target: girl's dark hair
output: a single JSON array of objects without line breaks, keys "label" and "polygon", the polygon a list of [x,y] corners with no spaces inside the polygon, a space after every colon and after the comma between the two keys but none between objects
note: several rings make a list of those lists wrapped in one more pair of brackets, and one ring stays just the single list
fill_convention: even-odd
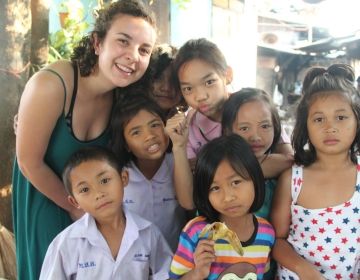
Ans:
[{"label": "girl's dark hair", "polygon": [[63,171],[62,176],[63,181],[65,188],[69,195],[73,196],[72,185],[70,177],[72,170],[77,167],[82,163],[91,161],[96,160],[101,161],[105,161],[112,167],[117,170],[120,175],[123,168],[122,162],[118,160],[111,150],[103,147],[97,146],[92,146],[90,147],[86,147],[79,150],[73,153],[68,160]]},{"label": "girl's dark hair", "polygon": [[157,103],[148,97],[141,91],[136,92],[136,91],[118,100],[113,111],[111,123],[111,139],[110,145],[112,150],[119,159],[123,161],[126,166],[131,160],[135,160],[134,156],[127,148],[127,144],[125,139],[124,132],[125,127],[131,120],[135,116],[142,110],[145,110],[155,115],[158,115],[162,120],[165,125],[166,121],[162,110]]},{"label": "girl's dark hair", "polygon": [[171,65],[175,58],[178,51],[176,47],[166,44],[160,44],[162,45],[157,45],[154,49],[152,54],[151,57],[148,70],[151,71],[151,76],[154,80],[159,79],[164,71]]},{"label": "girl's dark hair", "polygon": [[219,220],[219,214],[212,206],[209,200],[209,189],[213,181],[217,169],[220,163],[224,160],[228,160],[233,169],[243,178],[246,180],[250,180],[254,183],[255,198],[248,212],[255,212],[263,205],[265,192],[264,185],[264,177],[259,163],[247,142],[240,136],[233,134],[231,135],[225,135],[208,142],[199,152],[195,168],[193,187],[194,188],[193,195],[195,205],[200,215],[206,217],[207,221],[211,223]]},{"label": "girl's dark hair", "polygon": [[110,4],[107,6],[97,11],[97,17],[95,22],[93,31],[91,31],[89,35],[83,37],[75,48],[71,57],[72,63],[76,62],[79,66],[81,76],[89,76],[93,70],[98,61],[98,57],[95,53],[94,44],[96,35],[99,41],[103,41],[107,34],[107,32],[110,28],[113,21],[119,14],[128,15],[141,18],[148,22],[152,26],[155,28],[155,20],[149,9],[139,0],[120,0]]},{"label": "girl's dark hair", "polygon": [[208,40],[204,38],[198,39],[193,39],[186,42],[179,50],[173,63],[173,67],[172,80],[176,91],[181,92],[180,85],[178,77],[178,73],[182,65],[191,60],[198,59],[203,61],[211,65],[215,69],[218,74],[225,76],[227,71],[228,67],[226,60],[224,56],[220,50],[217,45]]},{"label": "girl's dark hair", "polygon": [[[310,143],[307,126],[307,123],[309,108],[316,99],[320,97],[325,97],[334,94],[339,94],[348,100],[357,120],[357,128],[355,138],[350,148],[350,155],[352,162],[357,163],[356,154],[359,150],[360,144],[360,96],[354,85],[355,76],[351,66],[344,64],[332,64],[329,68],[315,67],[311,68],[307,73],[304,79],[302,93],[302,97],[296,111],[296,121],[292,137],[292,143],[295,152],[294,159],[296,164],[307,166],[313,163],[316,159],[316,151],[314,146]],[[305,149],[305,144],[308,144],[309,148]]]},{"label": "girl's dark hair", "polygon": [[230,95],[229,99],[224,103],[224,106],[222,118],[222,132],[225,136],[233,133],[233,125],[236,120],[238,111],[239,111],[240,107],[246,103],[253,101],[262,101],[268,105],[271,113],[272,120],[274,131],[274,136],[273,141],[270,147],[266,152],[267,153],[273,152],[280,138],[281,132],[281,124],[279,115],[277,109],[272,100],[271,96],[263,90],[255,88],[244,88]]}]

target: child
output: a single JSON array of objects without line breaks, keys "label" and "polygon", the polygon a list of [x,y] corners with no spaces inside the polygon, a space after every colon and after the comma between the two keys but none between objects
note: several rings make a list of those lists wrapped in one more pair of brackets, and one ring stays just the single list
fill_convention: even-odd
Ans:
[{"label": "child", "polygon": [[180,92],[174,90],[174,88],[171,82],[171,66],[177,52],[176,48],[170,45],[164,44],[156,46],[152,54],[148,70],[151,74],[151,90],[150,96],[164,111],[167,119],[177,113],[177,110],[180,109],[185,110],[186,106],[186,103],[182,96]]},{"label": "child", "polygon": [[[194,181],[194,201],[200,215],[188,223],[181,234],[178,248],[172,262],[170,274],[171,279],[216,279],[226,269],[233,265],[233,272],[239,263],[249,263],[256,267],[257,279],[262,279],[269,259],[269,253],[274,241],[274,232],[272,226],[264,218],[256,217],[253,213],[261,207],[264,197],[264,178],[258,161],[252,152],[248,144],[239,136],[234,134],[229,136],[222,136],[206,144],[200,152],[195,168]],[[219,239],[214,241],[198,237],[204,226],[214,222],[223,222],[235,233],[241,242],[244,253],[241,257],[226,239]]]},{"label": "child", "polygon": [[[187,104],[191,107],[196,110],[189,124],[189,137],[187,147],[187,155],[190,160],[195,159],[197,154],[202,146],[209,141],[221,135],[221,121],[224,103],[230,96],[227,87],[232,81],[233,76],[232,69],[228,66],[224,57],[220,50],[214,43],[202,38],[203,39],[190,40],[181,47],[173,63],[173,76],[175,89],[181,92]],[[292,153],[290,145],[281,145],[284,153]],[[280,144],[290,142],[285,139]]]},{"label": "child", "polygon": [[116,106],[112,119],[112,149],[118,157],[125,160],[130,176],[130,180],[124,194],[124,203],[127,208],[157,225],[169,243],[171,248],[175,251],[181,229],[185,222],[185,212],[180,206],[177,200],[173,184],[173,177],[172,177],[174,165],[172,154],[166,152],[169,148],[169,139],[164,130],[164,118],[162,109],[153,101],[141,93],[134,93]]},{"label": "child", "polygon": [[360,146],[360,101],[359,95],[354,86],[354,73],[350,66],[342,64],[334,64],[327,69],[316,67],[311,69],[305,77],[303,85],[303,96],[297,108],[296,121],[292,140],[295,152],[295,164],[292,169],[284,172],[281,176],[276,190],[271,218],[276,231],[276,243],[272,254],[279,264],[278,273],[279,279],[358,279],[359,275],[355,273],[355,264],[360,255],[359,223],[360,219],[360,163],[356,157]]},{"label": "child", "polygon": [[[185,146],[174,151],[174,158],[180,168],[175,168],[176,175],[175,180],[176,188],[182,188],[184,193],[192,193],[192,176],[191,169],[193,169],[197,154],[203,145],[209,141],[221,135],[221,122],[224,104],[230,96],[226,86],[232,82],[232,70],[227,64],[223,55],[217,46],[213,43],[205,39],[199,39],[195,40],[190,40],[181,47],[173,63],[173,77],[175,89],[181,92],[187,104],[195,110],[191,111],[186,118],[184,113],[176,114],[168,123],[168,132],[172,140],[175,137],[185,136],[188,138]],[[284,157],[275,158],[269,157],[262,164],[263,172],[266,178],[272,178],[278,176],[280,171],[277,166],[280,164],[290,166],[291,162],[285,155]],[[292,153],[288,138],[285,132],[277,145],[276,149],[278,153],[287,154]],[[191,209],[192,200],[179,199],[180,204],[187,209]]]},{"label": "child", "polygon": [[[290,166],[292,158],[286,160],[286,156],[281,154],[272,154],[275,150],[281,134],[281,125],[279,116],[276,108],[272,101],[271,96],[262,90],[254,88],[245,88],[232,94],[229,99],[225,102],[222,120],[222,128],[224,136],[233,133],[238,134],[246,140],[250,146],[259,162],[262,163],[266,159],[271,157],[278,162],[274,168],[278,168],[277,173],[279,174]],[[276,184],[275,180],[269,179],[265,181],[265,197],[263,205],[255,214],[268,220],[271,207],[273,194]]]},{"label": "child", "polygon": [[149,222],[127,211],[122,209],[122,202],[124,189],[128,181],[128,174],[119,163],[115,156],[108,150],[98,147],[89,147],[77,151],[72,155],[64,169],[63,178],[64,184],[69,196],[69,202],[86,213],[82,218],[68,227],[57,236],[50,245],[45,257],[41,272],[40,279],[160,279],[167,279],[171,256],[171,251],[159,230]]}]

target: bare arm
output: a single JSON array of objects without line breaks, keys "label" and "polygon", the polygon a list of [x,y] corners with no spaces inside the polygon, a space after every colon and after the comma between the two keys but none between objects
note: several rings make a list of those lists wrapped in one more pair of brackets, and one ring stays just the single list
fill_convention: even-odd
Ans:
[{"label": "bare arm", "polygon": [[275,178],[279,176],[282,172],[289,168],[290,168],[293,163],[293,155],[291,154],[268,154],[261,163],[261,167],[265,178]]},{"label": "bare arm", "polygon": [[186,209],[191,210],[194,208],[193,197],[193,176],[191,171],[189,162],[187,158],[186,147],[188,136],[188,122],[186,117],[184,113],[178,113],[168,120],[166,126],[166,131],[172,141],[173,145],[172,149],[174,157],[174,181],[175,191],[177,195],[178,200],[181,206]]},{"label": "bare arm", "polygon": [[324,279],[316,268],[295,252],[293,248],[287,241],[291,220],[291,169],[287,169],[279,178],[277,187],[274,196],[273,207],[271,213],[271,222],[275,229],[276,241],[272,253],[275,260],[283,266],[297,274],[301,280],[314,279]]},{"label": "bare arm", "polygon": [[294,152],[292,148],[291,144],[287,143],[277,143],[277,145],[276,145],[274,153],[286,155],[290,155],[289,154],[293,155]]},{"label": "bare arm", "polygon": [[58,118],[62,113],[64,101],[64,90],[59,78],[47,72],[39,72],[30,79],[25,88],[21,100],[18,115],[18,120],[16,144],[16,153],[19,165],[22,172],[34,186],[38,190],[62,208],[69,212],[74,216],[79,216],[81,212],[71,205],[67,200],[67,194],[61,181],[57,176],[44,161],[44,157],[46,152],[49,140]]}]

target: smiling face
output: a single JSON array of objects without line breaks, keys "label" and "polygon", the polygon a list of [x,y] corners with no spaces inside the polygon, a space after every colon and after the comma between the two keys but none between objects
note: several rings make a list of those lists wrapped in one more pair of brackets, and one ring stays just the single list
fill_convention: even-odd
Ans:
[{"label": "smiling face", "polygon": [[250,180],[246,180],[236,173],[230,164],[228,160],[223,160],[219,165],[215,173],[213,181],[209,189],[209,201],[215,210],[220,213],[220,220],[223,221],[230,219],[241,217],[247,214],[254,201],[255,196],[254,183]]},{"label": "smiling face", "polygon": [[336,91],[323,93],[329,96],[319,96],[311,103],[308,114],[307,123],[308,132],[310,141],[315,148],[318,156],[323,153],[328,154],[333,154],[348,153],[351,145],[355,138],[357,125],[356,118],[348,101]]},{"label": "smiling face", "polygon": [[171,109],[177,105],[181,100],[181,96],[180,96],[174,92],[176,91],[172,88],[170,83],[171,69],[170,67],[167,67],[163,72],[160,77],[153,82],[153,91],[151,95],[152,99],[165,111],[167,111]]},{"label": "smiling face", "polygon": [[73,195],[74,196],[69,196],[69,200],[74,206],[84,210],[94,217],[99,222],[108,218],[112,218],[122,213],[121,209],[123,197],[123,188],[128,184],[128,175],[126,171],[119,172],[115,169],[105,160],[92,160],[81,163],[70,172],[70,179]]},{"label": "smiling face", "polygon": [[128,15],[121,14],[115,17],[103,41],[99,42],[95,36],[95,51],[99,58],[98,61],[100,73],[106,77],[113,86],[124,87],[139,80],[143,75],[148,66],[150,57],[155,41],[156,37],[154,28],[148,22],[141,18]]},{"label": "smiling face", "polygon": [[226,74],[222,76],[216,71],[212,65],[200,59],[193,59],[183,64],[178,71],[178,77],[181,91],[188,105],[195,109],[200,111],[203,114],[213,120],[220,121],[224,102],[228,99],[229,95],[226,86],[228,80],[230,80],[231,74],[230,67]]},{"label": "smiling face", "polygon": [[258,159],[264,156],[265,152],[270,148],[273,142],[274,138],[274,129],[273,125],[271,112],[269,106],[264,102],[260,100],[255,100],[243,104],[238,110],[237,114],[236,119],[232,126],[232,131],[237,134],[244,138],[250,145],[252,150]]},{"label": "smiling face", "polygon": [[161,118],[157,115],[150,112],[146,110],[141,110],[125,125],[124,132],[124,137],[128,148],[134,155],[138,160],[144,159],[147,160],[156,160],[162,158],[167,149],[169,143],[169,139],[164,130],[164,124]]}]

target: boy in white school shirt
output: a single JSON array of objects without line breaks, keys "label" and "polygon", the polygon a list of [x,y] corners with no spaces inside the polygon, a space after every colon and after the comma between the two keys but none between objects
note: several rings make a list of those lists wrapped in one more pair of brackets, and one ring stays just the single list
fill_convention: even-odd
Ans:
[{"label": "boy in white school shirt", "polygon": [[168,272],[172,256],[170,248],[156,226],[133,213],[123,210],[122,204],[124,188],[128,181],[128,174],[119,163],[115,156],[108,150],[98,147],[89,147],[73,153],[64,170],[63,177],[64,184],[69,194],[69,202],[83,210],[85,215],[61,232],[53,241],[47,251],[39,279],[134,279],[138,280],[145,279],[168,279]]}]

